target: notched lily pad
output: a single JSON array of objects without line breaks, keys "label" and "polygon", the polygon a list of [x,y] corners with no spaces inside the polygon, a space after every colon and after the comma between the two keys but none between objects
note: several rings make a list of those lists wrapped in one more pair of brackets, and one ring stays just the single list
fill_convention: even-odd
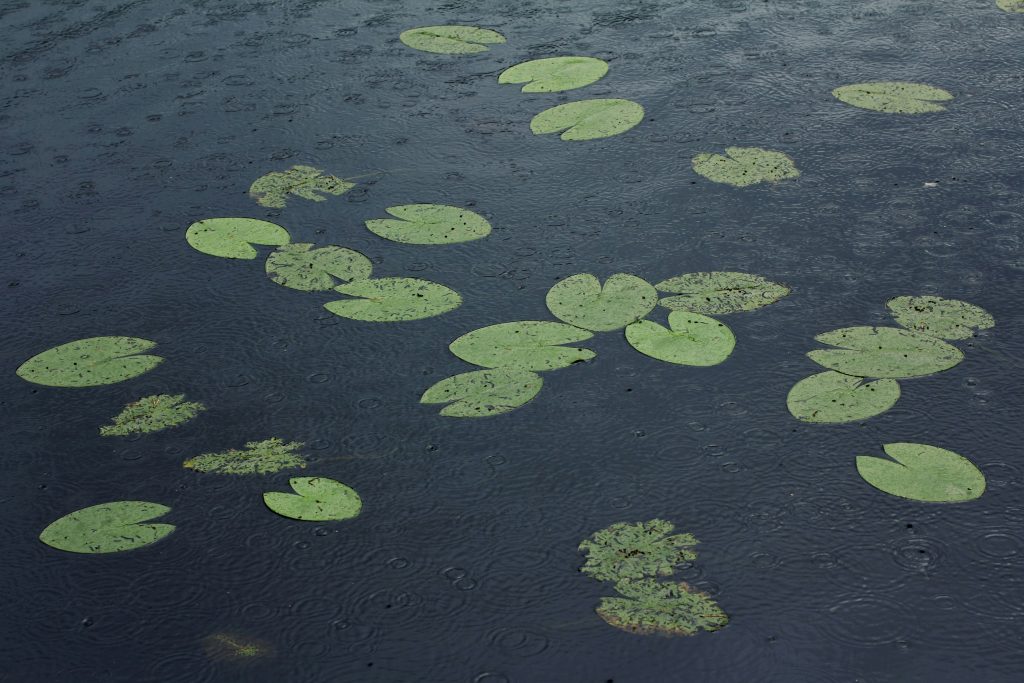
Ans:
[{"label": "notched lily pad", "polygon": [[16,374],[26,381],[47,386],[62,387],[89,387],[116,383],[130,379],[153,369],[163,361],[162,357],[151,355],[139,355],[157,345],[154,341],[131,337],[106,336],[88,338],[66,343],[43,352],[27,360],[17,369]]},{"label": "notched lily pad", "polygon": [[597,277],[590,274],[577,274],[564,279],[551,288],[546,297],[547,306],[553,315],[561,320],[574,326],[593,331],[610,331],[619,329],[646,316],[657,304],[658,295],[654,287],[640,277],[618,272],[607,279],[603,287]]},{"label": "notched lily pad", "polygon": [[671,522],[659,519],[654,519],[646,522],[630,523],[617,523],[599,531],[580,543],[579,550],[588,556],[580,571],[598,580],[619,581],[626,579],[637,579],[672,575],[679,565],[695,560],[697,555],[693,548],[699,541],[689,533],[671,535],[675,527]]},{"label": "notched lily pad", "polygon": [[255,180],[250,187],[249,193],[262,206],[274,208],[285,208],[289,194],[312,201],[323,201],[327,198],[323,194],[338,196],[350,190],[355,184],[330,175],[325,175],[323,171],[309,166],[296,165],[284,172],[271,172]]},{"label": "notched lily pad", "polygon": [[953,99],[953,95],[942,89],[923,84],[908,82],[867,82],[839,87],[832,91],[833,96],[843,102],[859,108],[886,113],[914,114],[945,111],[946,107],[939,103]]},{"label": "notched lily pad", "polygon": [[533,93],[544,92],[560,92],[584,87],[601,79],[608,71],[608,64],[602,60],[590,57],[576,56],[565,56],[532,60],[515,65],[502,72],[498,79],[499,84],[514,84],[525,83],[521,92]]},{"label": "notched lily pad", "polygon": [[267,474],[289,469],[306,467],[306,461],[296,452],[306,444],[299,442],[286,443],[278,438],[271,438],[263,441],[245,443],[245,449],[231,449],[225,452],[204,454],[185,461],[183,467],[205,473],[241,475],[250,474]]},{"label": "notched lily pad", "polygon": [[338,285],[337,280],[348,282],[369,278],[372,273],[372,263],[366,256],[354,250],[337,246],[328,246],[317,248],[308,243],[295,243],[281,246],[267,258],[265,269],[271,280],[286,287],[304,291],[327,291]]},{"label": "notched lily pad", "polygon": [[169,524],[144,524],[150,520],[161,517],[171,510],[168,506],[142,501],[117,501],[92,506],[75,511],[53,522],[42,531],[39,537],[42,542],[54,548],[74,553],[95,554],[125,551],[155,543],[174,531],[175,527]]},{"label": "notched lily pad", "polygon": [[787,407],[792,415],[802,421],[812,423],[830,423],[834,424],[860,421],[888,411],[900,398],[900,387],[898,381],[891,379],[881,379],[872,381],[832,371],[828,371],[807,377],[793,386],[787,397]]},{"label": "notched lily pad", "polygon": [[994,327],[995,322],[992,316],[983,309],[963,301],[946,299],[932,296],[901,296],[890,300],[887,305],[898,323],[909,330],[926,334],[944,339],[966,339],[972,337],[975,331]]},{"label": "notched lily pad", "polygon": [[491,224],[477,213],[459,207],[433,204],[410,204],[390,207],[385,210],[396,219],[378,219],[366,221],[366,226],[370,231],[379,236],[395,242],[420,245],[461,243],[483,238],[491,233]]},{"label": "notched lily pad", "polygon": [[327,310],[339,316],[362,321],[379,322],[409,321],[441,315],[458,307],[462,302],[460,295],[452,289],[438,283],[415,278],[390,277],[384,278],[360,280],[333,288],[338,292],[355,298],[330,302],[324,305]]},{"label": "notched lily pad", "polygon": [[193,223],[186,231],[186,239],[193,248],[203,253],[224,258],[253,259],[258,255],[252,244],[279,246],[290,243],[290,235],[286,229],[276,224],[262,220],[246,218],[212,218]]},{"label": "notched lily pad", "polygon": [[709,315],[717,315],[743,311],[750,311],[776,302],[790,293],[790,287],[772,282],[758,275],[737,272],[719,271],[690,273],[667,279],[654,285],[660,291],[679,295],[662,298],[659,305],[672,310],[682,310]]},{"label": "notched lily pad", "polygon": [[924,444],[910,443],[891,443],[883,446],[884,451],[892,460],[869,456],[858,456],[856,463],[859,474],[872,486],[892,495],[927,502],[962,502],[976,499],[984,493],[986,486],[985,477],[973,463],[958,454],[948,450]]},{"label": "notched lily pad", "polygon": [[113,423],[100,427],[100,435],[105,436],[121,436],[155,432],[182,424],[192,419],[206,407],[201,403],[184,401],[184,394],[174,395],[161,394],[144,397],[126,406],[122,412],[113,418]]},{"label": "notched lily pad", "polygon": [[357,492],[343,483],[324,477],[299,477],[290,479],[289,483],[295,494],[276,492],[264,492],[264,502],[273,512],[288,518],[305,521],[339,521],[356,517],[361,512],[362,502]]},{"label": "notched lily pad", "polygon": [[591,99],[559,105],[537,114],[532,120],[530,126],[533,133],[538,135],[561,132],[561,140],[578,141],[610,137],[624,132],[638,125],[644,117],[644,108],[639,104],[630,100],[618,99]]},{"label": "notched lily pad", "polygon": [[836,350],[813,350],[807,354],[812,360],[828,369],[856,377],[897,379],[930,375],[954,367],[963,360],[963,353],[957,348],[937,338],[898,328],[862,326],[843,328],[819,335],[815,339],[819,342],[840,348]]},{"label": "notched lily pad", "polygon": [[740,187],[744,187],[764,182],[774,182],[798,177],[800,174],[791,158],[782,152],[753,147],[728,147],[725,155],[706,153],[699,154],[691,160],[694,171],[712,181]]},{"label": "notched lily pad", "polygon": [[731,330],[724,324],[717,320],[700,314],[683,311],[674,311],[669,314],[669,329],[653,321],[643,320],[633,323],[626,327],[625,334],[628,343],[642,353],[658,360],[675,364],[706,367],[723,363],[735,348],[735,338]]},{"label": "notched lily pad", "polygon": [[523,405],[534,398],[541,389],[543,381],[540,375],[527,370],[506,367],[469,372],[444,379],[430,387],[421,397],[420,402],[426,404],[450,403],[440,411],[441,415],[451,417],[485,417],[509,412]]},{"label": "notched lily pad", "polygon": [[432,53],[449,54],[470,54],[488,51],[487,45],[506,43],[505,37],[496,31],[472,26],[454,25],[429,26],[410,29],[401,33],[399,38],[403,44],[415,49]]},{"label": "notched lily pad", "polygon": [[1014,13],[1024,13],[1024,0],[997,0],[996,3],[999,8],[1007,12]]},{"label": "notched lily pad", "polygon": [[642,635],[655,634],[671,636],[692,636],[701,630],[716,631],[728,624],[728,617],[718,604],[708,595],[697,591],[684,582],[661,582],[651,579],[624,580],[616,584],[616,590],[625,597],[618,598],[603,597],[596,612],[609,624],[623,630]]},{"label": "notched lily pad", "polygon": [[533,371],[553,370],[592,359],[596,354],[588,349],[566,347],[561,345],[587,340],[593,336],[591,332],[567,324],[547,321],[519,321],[493,325],[475,330],[460,337],[451,343],[449,348],[454,355],[472,364],[492,368],[507,367]]}]

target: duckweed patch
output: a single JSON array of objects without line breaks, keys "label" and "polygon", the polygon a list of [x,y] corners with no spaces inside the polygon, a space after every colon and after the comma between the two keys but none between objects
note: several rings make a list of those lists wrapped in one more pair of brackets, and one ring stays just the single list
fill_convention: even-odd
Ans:
[{"label": "duckweed patch", "polygon": [[312,201],[325,201],[328,195],[339,196],[353,188],[355,184],[325,173],[320,170],[309,166],[297,165],[284,172],[271,172],[255,180],[250,186],[249,193],[261,206],[272,208],[284,208],[287,203],[287,197],[291,195]]},{"label": "duckweed patch", "polygon": [[201,403],[184,401],[184,394],[174,395],[160,394],[141,398],[125,407],[123,411],[113,418],[113,423],[100,427],[100,435],[105,436],[121,436],[150,433],[180,425],[192,419],[206,407]]},{"label": "duckweed patch", "polygon": [[306,467],[306,461],[297,452],[306,444],[299,442],[287,443],[278,438],[274,437],[266,440],[246,443],[244,449],[231,449],[224,452],[205,454],[186,460],[182,466],[202,473],[236,475],[267,474],[289,469]]}]

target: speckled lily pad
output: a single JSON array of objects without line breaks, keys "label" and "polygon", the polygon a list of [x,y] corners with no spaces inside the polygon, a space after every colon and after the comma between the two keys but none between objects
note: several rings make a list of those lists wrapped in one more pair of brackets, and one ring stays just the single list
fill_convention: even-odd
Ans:
[{"label": "speckled lily pad", "polygon": [[253,259],[259,254],[252,244],[279,246],[290,243],[290,235],[286,229],[276,224],[262,220],[246,218],[213,218],[199,221],[190,225],[186,232],[186,240],[196,250],[213,256],[238,259]]},{"label": "speckled lily pad", "polygon": [[630,100],[618,99],[590,99],[555,106],[536,115],[532,120],[530,126],[533,133],[537,135],[559,133],[562,140],[577,141],[605,138],[620,134],[638,125],[644,117],[644,108],[639,104]]},{"label": "speckled lily pad", "polygon": [[389,207],[385,210],[395,219],[376,219],[366,221],[366,227],[375,234],[389,240],[402,243],[423,245],[432,244],[448,244],[464,242],[480,239],[491,233],[491,226],[488,221],[477,213],[459,207],[434,204],[411,204]]},{"label": "speckled lily pad", "polygon": [[323,201],[327,198],[323,194],[338,196],[350,190],[355,184],[330,175],[314,167],[297,165],[284,172],[271,172],[259,178],[250,185],[249,193],[262,206],[274,208],[282,208],[286,206],[288,194],[312,201]]},{"label": "speckled lily pad", "polygon": [[720,271],[689,273],[664,280],[655,285],[657,290],[678,295],[663,298],[658,304],[672,310],[682,310],[709,315],[715,315],[754,310],[776,302],[790,293],[789,287],[768,280],[761,276],[739,272]]},{"label": "speckled lily pad", "polygon": [[587,559],[580,571],[598,580],[618,581],[672,575],[678,565],[695,560],[697,555],[693,548],[699,541],[690,534],[671,534],[675,527],[671,522],[659,519],[654,519],[646,522],[630,523],[624,522],[614,524],[595,533],[589,538],[580,543],[579,550],[587,554]]},{"label": "speckled lily pad", "polygon": [[643,354],[662,361],[676,364],[705,367],[720,364],[728,358],[735,346],[735,337],[729,327],[714,318],[685,311],[674,311],[669,314],[669,329],[653,321],[643,320],[633,323],[626,327],[625,335],[628,343]]},{"label": "speckled lily pad", "polygon": [[892,495],[927,502],[962,502],[976,499],[984,493],[986,486],[985,477],[975,465],[965,458],[951,451],[933,446],[915,443],[890,443],[882,447],[891,460],[870,456],[858,456],[856,463],[859,474],[872,486]]},{"label": "speckled lily pad", "polygon": [[774,182],[798,177],[800,174],[791,158],[784,153],[755,147],[730,147],[725,149],[726,155],[706,153],[699,154],[692,159],[692,166],[695,172],[715,182],[741,187],[767,182]]},{"label": "speckled lily pad", "polygon": [[470,54],[488,51],[487,45],[506,43],[505,37],[496,31],[472,26],[453,25],[419,27],[402,32],[399,37],[402,43],[412,48],[423,51],[444,54]]},{"label": "speckled lily pad", "polygon": [[484,417],[505,413],[520,407],[536,396],[543,384],[541,376],[533,372],[517,368],[496,368],[465,373],[444,379],[430,387],[421,397],[420,402],[426,404],[449,403],[439,413],[444,416],[453,417]]},{"label": "speckled lily pad", "polygon": [[342,483],[325,477],[298,477],[290,479],[289,484],[295,493],[269,492],[263,494],[264,501],[268,508],[281,516],[304,521],[339,521],[355,517],[360,513],[362,506],[361,498],[353,489]]},{"label": "speckled lily pad", "polygon": [[714,631],[723,628],[728,622],[728,617],[718,604],[708,595],[695,590],[685,583],[661,582],[651,579],[619,581],[616,585],[616,590],[625,597],[604,597],[596,611],[600,617],[612,626],[640,635],[656,634],[672,636],[692,636],[701,630]]},{"label": "speckled lily pad", "polygon": [[963,301],[945,299],[933,296],[901,296],[890,300],[887,305],[897,322],[907,329],[945,339],[966,339],[972,337],[976,330],[994,328],[995,322],[992,316],[983,309]]},{"label": "speckled lily pad", "polygon": [[155,432],[182,424],[192,419],[206,408],[201,403],[184,401],[184,394],[174,395],[161,394],[144,397],[127,405],[121,413],[114,417],[112,424],[100,427],[101,436],[122,436]]},{"label": "speckled lily pad", "polygon": [[302,468],[306,466],[305,460],[296,452],[305,445],[299,442],[286,443],[277,437],[261,441],[246,443],[244,449],[231,449],[225,452],[204,454],[185,461],[183,467],[204,473],[239,475],[272,473],[287,469]]},{"label": "speckled lily pad", "polygon": [[592,331],[610,331],[619,329],[646,316],[657,304],[658,295],[654,287],[641,278],[623,273],[618,273],[609,277],[602,286],[598,278],[590,274],[578,274],[565,278],[550,289],[546,298],[547,306],[554,316],[569,324]]},{"label": "speckled lily pad", "polygon": [[882,379],[871,381],[833,371],[828,371],[807,377],[793,386],[787,397],[787,407],[793,416],[804,422],[836,424],[864,420],[889,410],[900,398],[900,385],[895,379]]},{"label": "speckled lily pad", "polygon": [[345,282],[369,278],[372,273],[372,263],[366,256],[354,250],[337,246],[327,246],[314,249],[312,244],[304,243],[282,245],[268,257],[265,268],[270,280],[287,287],[304,291],[327,291],[338,285],[338,280]]},{"label": "speckled lily pad", "polygon": [[560,92],[584,87],[601,79],[608,71],[608,64],[602,60],[590,57],[578,56],[563,56],[531,60],[518,64],[507,69],[500,74],[498,80],[499,84],[525,84],[522,88],[522,92],[532,93],[545,92]]},{"label": "speckled lily pad", "polygon": [[920,83],[904,82],[866,82],[843,86],[833,90],[832,94],[841,101],[856,107],[884,113],[915,114],[946,111],[946,107],[939,103],[953,99],[953,95],[942,89]]},{"label": "speckled lily pad", "polygon": [[140,355],[156,346],[155,342],[144,339],[129,337],[108,336],[87,338],[63,344],[43,352],[27,360],[17,369],[16,374],[24,380],[38,384],[57,387],[89,387],[116,383],[130,379],[153,369],[163,361],[162,357],[151,355]]},{"label": "speckled lily pad", "polygon": [[409,321],[441,315],[458,307],[463,301],[457,292],[441,284],[416,278],[391,277],[385,278],[358,280],[348,284],[335,287],[334,291],[354,297],[350,299],[333,301],[323,305],[327,310],[339,316],[362,321],[381,322]]},{"label": "speckled lily pad", "polygon": [[117,501],[92,506],[75,511],[53,522],[40,533],[40,540],[51,547],[69,552],[91,554],[118,552],[139,548],[156,542],[174,531],[175,527],[169,524],[144,524],[169,512],[170,508],[160,504],[141,501]]},{"label": "speckled lily pad", "polygon": [[862,326],[843,328],[814,337],[819,342],[840,348],[810,351],[807,355],[817,363],[828,369],[856,377],[875,378],[907,378],[929,375],[954,367],[963,360],[963,353],[957,348],[937,338],[898,328]]},{"label": "speckled lily pad", "polygon": [[589,360],[596,355],[588,349],[567,347],[562,345],[587,340],[593,336],[591,332],[564,323],[545,321],[519,321],[493,325],[475,330],[456,339],[449,347],[453,354],[469,363],[490,368],[508,367],[534,371],[553,370]]}]

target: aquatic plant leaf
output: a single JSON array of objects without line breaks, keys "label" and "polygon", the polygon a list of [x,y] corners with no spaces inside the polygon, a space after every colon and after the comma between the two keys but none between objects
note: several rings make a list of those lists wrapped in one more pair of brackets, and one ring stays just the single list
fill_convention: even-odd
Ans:
[{"label": "aquatic plant leaf", "polygon": [[450,403],[440,411],[441,415],[451,417],[485,417],[509,412],[525,404],[537,395],[543,384],[541,376],[533,372],[517,368],[505,367],[463,373],[437,382],[422,395],[420,402],[426,404]]},{"label": "aquatic plant leaf", "polygon": [[672,534],[674,524],[658,518],[646,522],[630,523],[626,522],[616,523],[593,534],[579,544],[579,550],[588,556],[580,571],[598,580],[618,581],[672,575],[679,564],[693,561],[698,555],[691,549],[699,543],[691,534]]},{"label": "aquatic plant leaf", "polygon": [[942,89],[923,84],[908,82],[866,82],[839,87],[832,91],[833,96],[847,104],[864,109],[887,113],[913,114],[944,111],[946,107],[938,103],[953,99],[953,95]]},{"label": "aquatic plant leaf", "polygon": [[335,278],[347,282],[369,278],[372,273],[372,263],[366,256],[354,250],[333,245],[317,248],[308,243],[282,245],[267,258],[265,269],[271,280],[286,287],[304,291],[325,291],[334,288],[338,283]]},{"label": "aquatic plant leaf", "polygon": [[47,386],[62,387],[89,387],[116,383],[130,379],[153,369],[163,361],[162,357],[151,355],[138,355],[156,346],[155,342],[141,338],[114,336],[102,336],[82,339],[60,345],[36,355],[26,361],[17,369],[16,374],[26,381]]},{"label": "aquatic plant leaf", "polygon": [[591,57],[575,56],[565,56],[532,60],[515,65],[502,72],[498,79],[499,84],[514,84],[525,83],[521,92],[535,93],[540,92],[560,92],[584,87],[601,79],[608,71],[608,65],[605,61]]},{"label": "aquatic plant leaf", "polygon": [[992,328],[995,324],[993,317],[983,309],[963,301],[946,299],[932,296],[901,296],[890,300],[887,305],[898,323],[909,330],[945,339],[967,339],[974,335],[975,330]]},{"label": "aquatic plant leaf", "polygon": [[743,311],[750,311],[776,302],[790,293],[790,287],[772,282],[758,275],[737,272],[719,271],[690,273],[664,280],[654,285],[658,290],[679,295],[662,298],[659,305],[672,310],[682,310],[709,315],[717,315]]},{"label": "aquatic plant leaf", "polygon": [[325,175],[323,171],[309,166],[296,165],[284,172],[271,172],[255,180],[250,187],[249,193],[262,206],[274,208],[285,208],[289,194],[312,201],[323,201],[327,199],[320,193],[337,196],[343,194],[356,185],[331,175]]},{"label": "aquatic plant leaf", "polygon": [[926,502],[961,502],[976,499],[984,493],[986,486],[985,477],[973,463],[958,454],[948,450],[928,445],[915,443],[891,443],[883,446],[884,451],[893,460],[863,455],[857,457],[856,466],[863,479],[876,488],[891,495]]},{"label": "aquatic plant leaf", "polygon": [[784,153],[755,147],[727,147],[725,155],[706,153],[696,155],[691,161],[694,171],[712,181],[740,187],[744,187],[764,182],[774,182],[798,177],[800,174],[791,158]]},{"label": "aquatic plant leaf", "polygon": [[215,218],[198,221],[190,225],[186,232],[186,239],[193,248],[203,253],[224,258],[253,259],[258,255],[252,244],[279,246],[290,243],[290,235],[286,229],[278,225],[267,221],[245,218]]},{"label": "aquatic plant leaf", "polygon": [[477,213],[459,207],[433,204],[411,204],[389,207],[385,210],[396,219],[378,219],[365,221],[366,227],[375,234],[391,241],[409,244],[450,244],[470,241],[486,237],[491,231],[491,226],[488,221]]},{"label": "aquatic plant leaf", "polygon": [[472,331],[454,340],[449,347],[452,353],[463,360],[476,365],[491,368],[507,367],[535,371],[553,370],[592,359],[596,354],[588,349],[567,347],[561,345],[587,340],[593,336],[591,332],[564,323],[545,321],[518,321],[493,325]]},{"label": "aquatic plant leaf", "polygon": [[306,444],[299,442],[286,443],[277,437],[261,441],[246,443],[244,449],[231,449],[225,452],[204,454],[185,461],[183,467],[204,473],[241,475],[252,474],[266,474],[294,468],[304,468],[306,464],[305,460],[295,452]]},{"label": "aquatic plant leaf", "polygon": [[469,54],[487,51],[486,45],[506,43],[506,39],[503,35],[495,31],[472,26],[453,25],[429,26],[406,30],[400,34],[399,39],[407,46],[422,51],[445,54]]},{"label": "aquatic plant leaf", "polygon": [[546,304],[553,315],[566,323],[592,331],[610,331],[619,329],[646,316],[657,304],[658,295],[654,287],[640,277],[618,272],[607,278],[603,287],[597,277],[590,274],[577,274],[560,281],[549,290],[546,297]]},{"label": "aquatic plant leaf", "polygon": [[536,115],[532,120],[530,126],[533,133],[538,135],[561,132],[561,140],[578,141],[610,137],[624,132],[638,125],[644,117],[644,108],[639,104],[630,100],[618,99],[590,99],[559,105],[548,109]]},{"label": "aquatic plant leaf", "polygon": [[441,315],[458,307],[462,302],[460,294],[442,284],[415,278],[389,277],[376,279],[358,280],[348,284],[335,287],[335,291],[357,298],[329,302],[323,306],[336,315],[356,320],[376,322],[409,321]]},{"label": "aquatic plant leaf", "polygon": [[42,531],[39,537],[42,542],[56,549],[77,553],[96,554],[126,551],[151,544],[165,537],[176,528],[171,524],[146,524],[142,523],[163,516],[172,508],[159,504],[141,501],[117,501],[92,506],[75,511],[53,522]]},{"label": "aquatic plant leaf", "polygon": [[996,3],[999,8],[1007,12],[1014,13],[1024,13],[1024,0],[996,0]]},{"label": "aquatic plant leaf", "polygon": [[211,659],[225,661],[261,658],[271,655],[275,649],[265,641],[235,633],[227,632],[219,632],[210,635],[203,639],[204,650]]},{"label": "aquatic plant leaf", "polygon": [[812,360],[828,369],[857,377],[882,378],[906,378],[930,375],[953,367],[963,360],[963,353],[957,348],[937,338],[898,328],[861,326],[844,328],[815,336],[816,341],[839,348],[839,350],[813,350],[807,354]]},{"label": "aquatic plant leaf", "polygon": [[100,427],[100,435],[105,436],[122,436],[133,434],[151,433],[179,425],[192,419],[200,412],[207,408],[199,402],[184,402],[184,394],[174,395],[161,394],[143,397],[127,405],[122,412],[113,418],[113,423]]},{"label": "aquatic plant leaf", "polygon": [[723,628],[728,622],[728,617],[718,604],[708,595],[697,591],[684,582],[661,582],[651,579],[619,581],[616,585],[616,590],[625,597],[617,598],[606,597],[602,599],[596,611],[607,623],[623,630],[642,635],[652,634],[690,636],[701,630],[714,631]]},{"label": "aquatic plant leaf", "polygon": [[675,364],[706,367],[723,363],[735,348],[735,338],[731,330],[724,324],[710,317],[685,311],[674,311],[669,314],[669,329],[653,321],[643,320],[633,323],[626,327],[625,334],[628,343],[642,353],[658,360]]},{"label": "aquatic plant leaf", "polygon": [[864,420],[889,410],[900,398],[900,385],[895,379],[881,379],[872,381],[832,371],[828,371],[805,378],[792,387],[787,397],[787,407],[792,415],[802,421],[812,423],[829,423],[836,424]]},{"label": "aquatic plant leaf", "polygon": [[356,517],[361,512],[362,502],[356,491],[342,483],[325,477],[299,477],[290,479],[289,484],[296,493],[267,492],[263,495],[265,504],[274,512],[288,518],[305,521],[338,521]]}]

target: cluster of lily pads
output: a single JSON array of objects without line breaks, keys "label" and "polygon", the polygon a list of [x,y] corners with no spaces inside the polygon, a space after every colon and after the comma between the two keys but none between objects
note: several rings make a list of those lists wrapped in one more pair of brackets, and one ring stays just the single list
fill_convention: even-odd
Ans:
[{"label": "cluster of lily pads", "polygon": [[723,628],[728,622],[728,616],[709,595],[695,590],[684,582],[659,580],[675,573],[679,566],[693,562],[698,555],[693,549],[699,542],[689,533],[673,534],[674,525],[666,520],[654,519],[646,522],[613,524],[580,543],[579,550],[588,556],[580,571],[598,580],[612,582],[620,597],[603,597],[595,612],[612,626],[637,634],[694,635],[700,630],[713,631]]}]

